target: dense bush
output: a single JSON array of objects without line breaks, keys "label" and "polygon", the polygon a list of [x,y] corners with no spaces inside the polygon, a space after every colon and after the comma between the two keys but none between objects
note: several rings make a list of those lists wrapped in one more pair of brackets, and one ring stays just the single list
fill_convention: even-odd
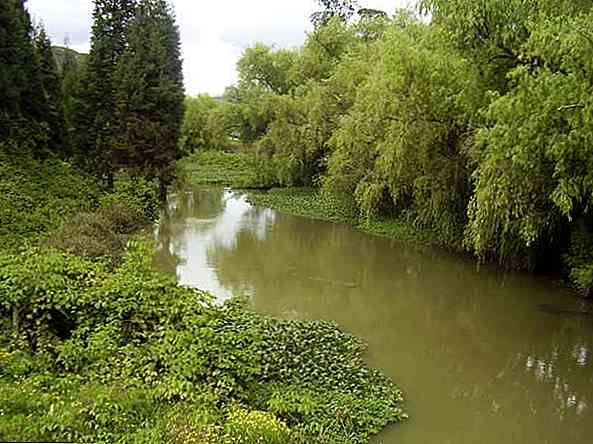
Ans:
[{"label": "dense bush", "polygon": [[228,143],[228,135],[224,103],[219,102],[207,95],[199,95],[199,96],[186,99],[186,106],[183,124],[181,129],[180,146],[184,153],[189,154],[197,151],[212,150],[217,150],[225,148]]},{"label": "dense bush", "polygon": [[100,199],[101,206],[109,208],[115,205],[123,205],[133,210],[142,212],[147,220],[154,221],[158,218],[160,207],[160,202],[158,194],[158,186],[155,180],[151,181],[141,178],[128,178],[122,177],[121,180],[116,181],[113,192],[103,194]]},{"label": "dense bush", "polygon": [[113,273],[104,264],[54,251],[3,257],[0,262],[0,293],[10,296],[2,300],[1,310],[6,316],[14,312],[15,328],[0,351],[0,438],[10,440],[92,440],[96,442],[236,442],[239,435],[247,443],[270,442],[366,442],[386,424],[405,417],[398,405],[402,394],[384,376],[365,367],[362,357],[364,347],[357,338],[339,331],[333,323],[280,321],[247,311],[239,300],[220,307],[213,305],[210,295],[178,286],[173,277],[151,271],[152,246],[131,241],[124,264]]},{"label": "dense bush", "polygon": [[70,218],[60,229],[55,231],[50,234],[45,244],[63,251],[69,252],[78,256],[88,258],[107,258],[111,264],[115,266],[119,264],[127,242],[137,231],[148,226],[151,221],[144,212],[126,203],[114,204],[101,208],[93,212],[79,213]]},{"label": "dense bush", "polygon": [[34,241],[49,231],[58,228],[68,216],[80,211],[88,211],[97,205],[100,191],[93,178],[77,172],[68,164],[56,159],[36,160],[29,154],[21,152],[17,154],[13,145],[0,145],[0,239],[4,249],[16,248],[29,241]]}]

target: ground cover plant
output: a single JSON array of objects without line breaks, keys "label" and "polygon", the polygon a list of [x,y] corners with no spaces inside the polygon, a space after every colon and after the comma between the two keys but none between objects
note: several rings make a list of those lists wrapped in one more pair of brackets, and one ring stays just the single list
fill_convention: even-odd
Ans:
[{"label": "ground cover plant", "polygon": [[258,162],[256,156],[250,152],[230,152],[211,150],[207,150],[194,153],[182,161],[182,164],[189,181],[193,184],[198,185],[213,185],[232,186],[238,188],[256,188],[262,185],[258,172]]},{"label": "ground cover plant", "polygon": [[67,216],[79,211],[89,211],[97,205],[99,194],[99,188],[91,177],[76,173],[72,166],[58,159],[50,159],[43,161],[36,160],[29,154],[15,153],[13,145],[0,146],[0,240],[3,249],[13,249],[34,241],[39,237],[60,226]]},{"label": "ground cover plant", "polygon": [[327,322],[281,321],[248,311],[239,299],[222,306],[213,305],[210,294],[178,286],[174,277],[151,271],[153,247],[145,242],[130,242],[123,264],[113,272],[106,264],[51,249],[24,255],[0,257],[0,292],[5,295],[0,306],[5,319],[13,319],[3,325],[0,356],[0,438],[4,440],[55,440],[109,442],[324,442],[363,443],[389,423],[406,417],[400,407],[401,392],[379,372],[366,368],[363,360],[364,344]]},{"label": "ground cover plant", "polygon": [[397,216],[365,216],[355,207],[347,197],[341,197],[333,193],[323,192],[315,188],[274,188],[267,191],[250,191],[247,195],[248,201],[254,205],[274,209],[287,214],[353,225],[359,230],[368,233],[383,236],[423,248],[430,246],[436,246],[457,253],[463,252],[462,231],[452,232],[449,237],[445,237],[442,231],[414,223],[414,214],[401,214]]},{"label": "ground cover plant", "polygon": [[[32,214],[42,210],[37,205],[68,209],[63,212],[52,212],[49,225],[23,224],[23,236],[31,242],[14,249],[2,248],[0,260],[0,440],[39,441],[254,443],[261,442],[365,442],[387,424],[406,417],[399,406],[402,394],[389,380],[363,364],[364,345],[332,324],[275,320],[249,311],[239,300],[222,307],[213,305],[211,295],[178,286],[174,277],[152,272],[153,245],[132,240],[154,216],[158,203],[156,184],[124,180],[115,184],[115,193],[96,192],[91,200],[79,202],[69,192],[52,194],[36,202],[37,185],[25,183],[35,177],[24,172],[18,187],[11,187],[10,198],[29,202]],[[73,183],[84,179],[71,170],[58,180]],[[37,171],[45,162],[32,160],[30,164]]]}]

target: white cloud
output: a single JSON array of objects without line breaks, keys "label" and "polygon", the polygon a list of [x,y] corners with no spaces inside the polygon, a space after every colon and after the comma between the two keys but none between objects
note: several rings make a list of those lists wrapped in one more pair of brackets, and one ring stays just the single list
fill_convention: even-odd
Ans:
[{"label": "white cloud", "polygon": [[[212,95],[220,95],[226,87],[236,80],[235,64],[246,46],[258,41],[289,48],[303,44],[306,30],[310,29],[309,16],[315,10],[316,0],[220,0],[210,1],[186,0],[171,0],[176,12],[181,36],[187,94],[206,92]],[[72,49],[88,53],[93,4],[91,0],[27,0],[28,9],[36,20],[43,20],[54,43],[61,44],[68,36]],[[381,9],[391,13],[399,6],[408,4],[410,0],[360,0],[365,7]]]}]

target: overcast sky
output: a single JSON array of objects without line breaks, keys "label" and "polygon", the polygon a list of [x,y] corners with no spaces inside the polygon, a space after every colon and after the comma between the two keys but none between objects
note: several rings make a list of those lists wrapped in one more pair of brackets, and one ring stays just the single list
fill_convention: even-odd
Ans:
[{"label": "overcast sky", "polygon": [[[309,17],[316,8],[316,0],[170,0],[175,10],[181,34],[185,79],[187,93],[193,95],[204,92],[215,96],[223,93],[225,87],[236,81],[235,65],[244,48],[258,41],[285,47],[302,46],[306,31],[310,30]],[[73,49],[88,53],[93,0],[28,0],[27,5],[34,19],[43,21],[54,44],[62,44],[67,36]],[[360,4],[368,8],[381,9],[391,14],[399,7],[408,5],[411,0],[359,0]]]}]

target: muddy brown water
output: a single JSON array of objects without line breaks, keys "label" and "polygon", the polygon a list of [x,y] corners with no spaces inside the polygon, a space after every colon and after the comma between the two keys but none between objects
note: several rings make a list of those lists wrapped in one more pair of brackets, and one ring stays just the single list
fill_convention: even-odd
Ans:
[{"label": "muddy brown water", "polygon": [[556,282],[539,277],[506,273],[491,267],[478,267],[470,260],[431,250],[421,252],[398,242],[361,233],[347,226],[281,214],[272,210],[252,207],[239,192],[194,188],[173,195],[155,231],[158,243],[157,268],[177,275],[180,283],[210,291],[222,302],[234,294],[246,295],[256,310],[284,318],[333,320],[368,343],[367,363],[389,375],[404,390],[409,421],[386,428],[373,442],[407,444],[525,443],[552,444],[586,444],[593,443],[593,316],[584,312],[593,310]]}]

